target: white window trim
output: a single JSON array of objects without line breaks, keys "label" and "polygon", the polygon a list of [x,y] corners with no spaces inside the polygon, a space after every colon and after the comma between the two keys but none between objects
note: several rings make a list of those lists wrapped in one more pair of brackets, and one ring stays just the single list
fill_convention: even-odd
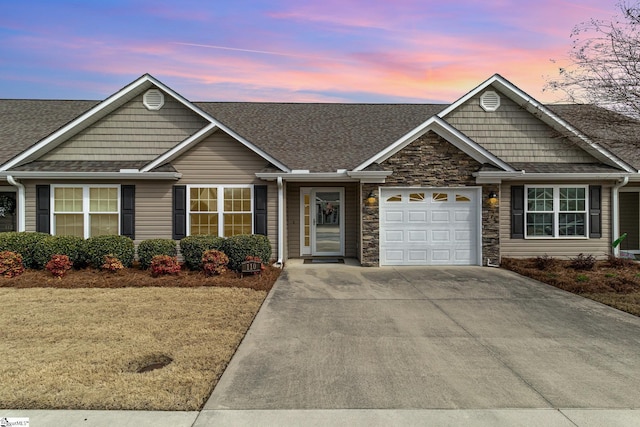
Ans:
[{"label": "white window trim", "polygon": [[192,184],[187,186],[186,210],[187,214],[186,217],[187,236],[191,236],[191,214],[196,212],[192,212],[190,208],[191,204],[191,199],[190,197],[192,188],[216,188],[218,196],[217,199],[217,209],[216,213],[218,214],[218,236],[221,237],[229,237],[224,235],[224,214],[229,212],[224,212],[224,188],[246,188],[250,189],[250,200],[251,208],[250,212],[252,220],[251,223],[251,234],[254,234],[254,219],[255,215],[254,196],[254,185],[236,184],[231,184],[227,185],[223,184],[216,185],[206,184]]},{"label": "white window trim", "polygon": [[51,210],[50,219],[50,230],[52,231],[52,235],[56,235],[55,222],[55,214],[81,214],[78,212],[57,212],[55,209],[55,188],[83,188],[83,212],[82,210],[83,219],[84,239],[89,238],[90,228],[90,222],[89,220],[90,214],[114,214],[114,212],[90,212],[90,188],[115,188],[117,191],[117,212],[118,217],[117,224],[118,228],[117,235],[120,235],[121,231],[121,184],[51,184],[50,201]]},{"label": "white window trim", "polygon": [[[542,183],[535,185],[526,185],[524,192],[524,233],[525,239],[543,240],[547,239],[578,240],[584,240],[589,239],[589,185],[574,185],[570,184],[556,185],[547,185]],[[554,228],[552,236],[529,236],[527,233],[527,216],[530,212],[528,209],[528,188],[553,188],[553,211],[547,212],[553,214],[553,226]],[[585,189],[585,211],[570,211],[573,213],[584,213],[585,217],[585,236],[559,236],[559,214],[561,213],[559,209],[560,201],[559,192],[561,188],[581,188]],[[541,211],[533,211],[536,213],[544,213]]]}]

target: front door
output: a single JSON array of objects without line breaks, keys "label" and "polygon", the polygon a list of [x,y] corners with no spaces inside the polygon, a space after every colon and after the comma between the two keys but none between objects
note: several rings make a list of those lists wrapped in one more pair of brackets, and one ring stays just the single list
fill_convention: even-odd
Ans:
[{"label": "front door", "polygon": [[302,235],[301,255],[324,256],[344,256],[344,188],[301,188],[302,203],[301,210],[301,237]]}]

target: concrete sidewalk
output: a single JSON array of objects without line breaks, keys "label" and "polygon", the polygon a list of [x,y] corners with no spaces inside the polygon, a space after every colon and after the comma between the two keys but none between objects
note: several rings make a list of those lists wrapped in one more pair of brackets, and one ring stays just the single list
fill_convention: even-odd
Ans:
[{"label": "concrete sidewalk", "polygon": [[31,426],[179,426],[246,425],[364,426],[401,425],[468,426],[640,426],[640,319],[613,309],[502,270],[477,267],[407,268],[365,268],[349,265],[311,265],[289,262],[202,412],[86,411],[0,411],[0,417],[30,417]]}]

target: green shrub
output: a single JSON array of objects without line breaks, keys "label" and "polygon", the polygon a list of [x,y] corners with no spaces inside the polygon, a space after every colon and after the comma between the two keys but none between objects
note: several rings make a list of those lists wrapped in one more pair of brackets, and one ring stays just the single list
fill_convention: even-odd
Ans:
[{"label": "green shrub", "polygon": [[105,262],[105,256],[109,255],[116,258],[122,263],[124,267],[130,267],[134,259],[135,249],[133,240],[126,236],[112,235],[103,235],[90,238],[86,240],[86,250],[88,262],[95,268],[101,268]]},{"label": "green shrub", "polygon": [[138,251],[138,258],[140,262],[140,266],[144,269],[150,268],[153,257],[159,255],[165,255],[171,257],[176,257],[177,251],[176,242],[171,239],[151,239],[142,241],[138,246],[137,253]]},{"label": "green shrub", "polygon": [[1,275],[7,278],[11,278],[19,275],[24,272],[23,257],[18,253],[10,251],[0,251],[0,275]]},{"label": "green shrub", "polygon": [[208,235],[195,235],[183,238],[180,242],[180,249],[186,266],[191,270],[200,270],[202,265],[202,257],[205,251],[220,248],[225,240],[225,238]]},{"label": "green shrub", "polygon": [[227,238],[219,249],[229,257],[229,268],[236,271],[240,271],[242,262],[246,260],[247,256],[258,257],[264,262],[268,262],[271,258],[271,245],[269,240],[266,236],[254,234],[255,235],[237,235]]},{"label": "green shrub", "polygon": [[25,268],[37,268],[34,261],[34,251],[37,243],[42,240],[50,236],[49,234],[37,232],[5,232],[0,234],[0,251],[9,251],[17,253],[22,256],[23,264]]},{"label": "green shrub", "polygon": [[42,269],[51,259],[52,255],[66,255],[75,268],[80,268],[86,266],[86,241],[82,238],[75,236],[48,236],[35,244],[33,256],[34,262],[34,268]]}]

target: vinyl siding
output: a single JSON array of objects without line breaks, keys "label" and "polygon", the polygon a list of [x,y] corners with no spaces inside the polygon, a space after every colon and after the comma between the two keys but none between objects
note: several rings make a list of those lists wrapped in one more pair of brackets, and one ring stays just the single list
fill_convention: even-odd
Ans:
[{"label": "vinyl siding", "polygon": [[488,90],[493,90],[499,94],[501,104],[497,111],[487,112],[480,105],[480,98],[483,92],[470,99],[446,117],[446,121],[498,157],[507,162],[585,163],[595,163],[597,160],[534,116],[492,87]]},{"label": "vinyl siding", "polygon": [[[511,239],[510,235],[511,225],[510,207],[511,203],[511,184],[505,184],[501,185],[500,204],[500,249],[501,257],[513,257],[518,258],[548,255],[554,257],[574,257],[580,253],[593,255],[597,257],[604,257],[611,252],[610,248],[611,240],[611,194],[612,184],[605,182],[588,184],[594,185],[602,185],[602,237],[590,239]],[[539,185],[558,185],[563,183],[545,183]],[[587,183],[571,183],[583,185]],[[534,183],[526,183],[530,185]]]},{"label": "vinyl siding", "polygon": [[316,186],[312,183],[307,182],[303,183],[287,183],[286,194],[287,204],[286,208],[287,224],[286,233],[287,231],[287,256],[290,258],[300,258],[300,187],[312,187],[316,188],[325,187],[344,187],[345,219],[345,257],[359,258],[358,235],[360,217],[359,213],[358,184],[354,183],[342,183],[320,184]]},{"label": "vinyl siding", "polygon": [[135,161],[152,160],[203,128],[207,124],[205,120],[165,93],[165,104],[159,111],[148,111],[143,104],[141,95],[130,101],[112,113],[71,138],[39,159],[51,161],[58,160]]}]

